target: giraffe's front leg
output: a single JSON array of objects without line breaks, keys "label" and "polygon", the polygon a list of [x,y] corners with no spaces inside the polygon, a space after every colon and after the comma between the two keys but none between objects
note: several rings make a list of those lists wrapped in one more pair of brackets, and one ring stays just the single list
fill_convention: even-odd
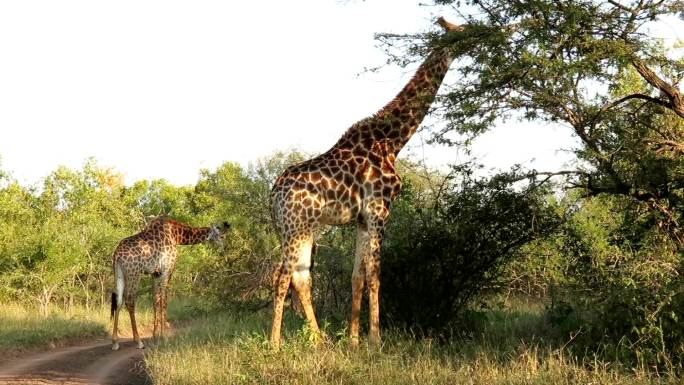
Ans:
[{"label": "giraffe's front leg", "polygon": [[352,346],[358,346],[359,342],[359,329],[361,305],[365,280],[365,260],[369,243],[368,231],[361,225],[357,225],[356,250],[352,278],[352,304],[350,326],[350,337]]},{"label": "giraffe's front leg", "polygon": [[153,311],[153,338],[157,339],[162,333],[161,329],[162,309],[161,310],[163,291],[162,280],[160,276],[156,276],[154,279],[153,290],[154,290]]},{"label": "giraffe's front leg", "polygon": [[366,281],[368,285],[369,301],[369,325],[370,323],[369,340],[372,346],[380,344],[380,317],[379,300],[380,278],[380,248],[382,237],[377,235],[371,237],[371,247],[372,251],[369,258],[366,261]]},{"label": "giraffe's front leg", "polygon": [[360,309],[364,283],[368,285],[369,307],[369,319],[370,323],[369,340],[372,345],[380,344],[379,292],[380,286],[380,252],[385,220],[389,211],[385,209],[385,205],[379,204],[371,207],[377,208],[372,213],[377,215],[370,215],[357,226],[357,241],[354,270],[352,277],[352,314],[350,328],[350,335],[352,346],[358,345]]}]

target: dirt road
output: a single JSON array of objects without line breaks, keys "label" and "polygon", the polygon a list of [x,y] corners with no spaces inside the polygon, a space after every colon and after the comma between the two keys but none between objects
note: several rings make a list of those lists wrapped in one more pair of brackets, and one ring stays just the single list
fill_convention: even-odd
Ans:
[{"label": "dirt road", "polygon": [[121,349],[117,351],[111,351],[111,341],[104,339],[98,339],[78,345],[54,349],[48,351],[21,356],[0,363],[0,384],[25,384],[29,385],[40,384],[62,384],[69,385],[73,384],[114,385],[135,385],[152,384],[145,371],[143,357],[144,350],[137,349],[133,341],[129,339],[121,340]]}]

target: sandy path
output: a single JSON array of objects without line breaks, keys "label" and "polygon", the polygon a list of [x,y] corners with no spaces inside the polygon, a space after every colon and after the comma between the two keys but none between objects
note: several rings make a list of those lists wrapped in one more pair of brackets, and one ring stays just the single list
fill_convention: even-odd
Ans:
[{"label": "sandy path", "polygon": [[131,339],[121,341],[121,349],[117,351],[112,351],[110,340],[100,339],[91,342],[29,355],[12,359],[5,363],[0,363],[0,384],[63,384],[67,385],[74,384],[120,385],[127,384],[135,385],[152,384],[144,369],[143,350],[137,349]]}]

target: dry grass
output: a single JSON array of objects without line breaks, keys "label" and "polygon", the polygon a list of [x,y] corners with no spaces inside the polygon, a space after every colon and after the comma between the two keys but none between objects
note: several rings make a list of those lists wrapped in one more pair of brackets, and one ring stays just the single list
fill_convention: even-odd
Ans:
[{"label": "dry grass", "polygon": [[75,307],[69,312],[52,306],[49,316],[44,317],[37,308],[30,306],[14,303],[0,305],[0,350],[4,350],[30,348],[71,339],[105,335],[108,318],[104,316],[104,310],[99,308],[89,311],[80,307]]},{"label": "dry grass", "polygon": [[[99,336],[108,336],[111,332],[110,309],[98,306],[90,309],[80,306],[73,306],[69,311],[53,305],[48,316],[44,317],[36,307],[17,303],[5,303],[0,306],[0,352],[4,351],[39,347],[52,344],[60,344],[70,340],[88,338]],[[169,317],[171,321],[184,320],[194,316],[193,305],[192,301],[182,300],[171,300],[169,306]],[[136,316],[140,332],[150,334],[153,321],[152,311],[149,304],[142,302],[136,311]],[[127,311],[122,311],[120,315],[120,335],[125,338],[131,336],[130,320]]]},{"label": "dry grass", "polygon": [[417,340],[397,332],[386,332],[381,348],[373,348],[363,345],[359,348],[349,347],[344,329],[324,343],[314,347],[307,331],[298,320],[289,319],[286,329],[290,332],[280,352],[271,351],[267,339],[270,317],[266,312],[254,315],[242,316],[220,314],[196,321],[188,332],[166,342],[147,354],[147,365],[154,382],[159,385],[202,384],[376,384],[380,385],[401,384],[659,384],[680,383],[675,377],[659,377],[644,371],[626,370],[608,362],[601,362],[585,357],[573,357],[562,345],[554,347],[535,335],[533,331],[543,327],[541,317],[530,308],[521,311],[495,314],[481,334],[454,338],[447,344],[438,344],[430,340]]}]

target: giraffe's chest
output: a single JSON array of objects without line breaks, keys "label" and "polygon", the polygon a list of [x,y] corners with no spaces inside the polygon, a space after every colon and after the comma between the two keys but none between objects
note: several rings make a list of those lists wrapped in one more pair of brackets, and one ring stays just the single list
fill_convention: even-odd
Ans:
[{"label": "giraffe's chest", "polygon": [[327,195],[324,201],[320,223],[328,225],[334,225],[347,223],[367,214],[369,210],[374,210],[373,207],[381,206],[389,209],[392,202],[398,193],[401,185],[399,177],[395,175],[390,176],[378,174],[376,178],[367,178],[359,180],[355,180],[353,184],[348,186],[343,189],[341,195],[337,189],[334,197],[328,192],[321,195]]}]

